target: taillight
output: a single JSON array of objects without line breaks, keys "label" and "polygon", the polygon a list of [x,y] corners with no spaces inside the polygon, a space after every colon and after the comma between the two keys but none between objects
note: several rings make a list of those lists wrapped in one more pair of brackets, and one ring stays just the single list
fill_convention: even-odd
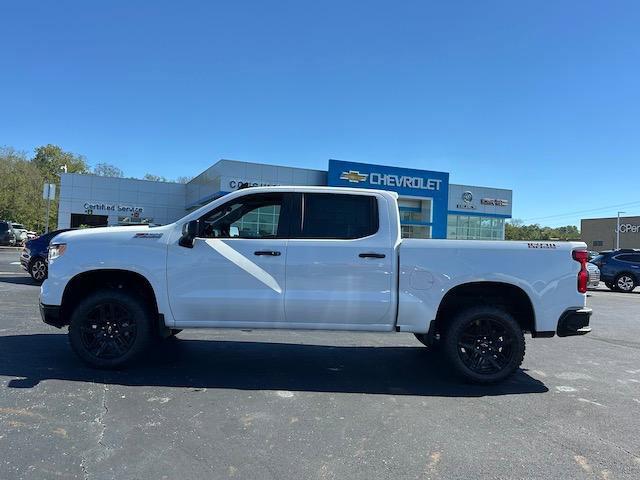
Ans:
[{"label": "taillight", "polygon": [[586,293],[589,276],[586,266],[588,259],[588,252],[585,250],[573,250],[572,255],[573,259],[577,261],[581,264],[581,268],[578,274],[577,281],[577,288],[580,293]]}]

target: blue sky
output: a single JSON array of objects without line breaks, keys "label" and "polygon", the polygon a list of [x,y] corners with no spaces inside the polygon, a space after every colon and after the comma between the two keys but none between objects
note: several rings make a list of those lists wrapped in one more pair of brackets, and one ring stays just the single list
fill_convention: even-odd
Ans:
[{"label": "blue sky", "polygon": [[[640,215],[640,3],[580,1],[395,2],[295,1],[171,2],[105,1],[3,2],[0,8],[0,105],[0,143],[31,152],[36,145],[53,143],[86,156],[91,163],[106,162],[116,164],[132,177],[149,172],[169,177],[197,174],[219,158],[225,158],[324,169],[331,158],[451,172],[452,182],[514,189],[514,217],[554,226],[578,221],[581,216],[616,215],[617,204],[636,203],[621,209]],[[590,212],[559,217],[554,215],[586,210]]]}]

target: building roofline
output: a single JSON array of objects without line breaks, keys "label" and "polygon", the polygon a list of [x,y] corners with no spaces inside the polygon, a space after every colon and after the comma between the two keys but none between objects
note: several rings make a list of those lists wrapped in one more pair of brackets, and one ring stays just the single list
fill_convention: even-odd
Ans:
[{"label": "building roofline", "polygon": [[231,159],[221,158],[209,168],[215,167],[219,163],[223,161],[261,166],[265,166],[281,168],[289,168],[299,170],[305,170],[318,172],[323,173],[327,173],[327,169],[322,169],[299,167],[287,165],[280,165],[276,164],[247,161]]}]

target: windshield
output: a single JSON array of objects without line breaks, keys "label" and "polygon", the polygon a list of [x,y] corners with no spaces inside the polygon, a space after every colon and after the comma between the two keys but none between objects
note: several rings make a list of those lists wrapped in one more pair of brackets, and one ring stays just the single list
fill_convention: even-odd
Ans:
[{"label": "windshield", "polygon": [[603,258],[603,255],[599,255],[597,256],[591,260],[590,259],[590,263],[592,263],[598,265],[600,264]]}]

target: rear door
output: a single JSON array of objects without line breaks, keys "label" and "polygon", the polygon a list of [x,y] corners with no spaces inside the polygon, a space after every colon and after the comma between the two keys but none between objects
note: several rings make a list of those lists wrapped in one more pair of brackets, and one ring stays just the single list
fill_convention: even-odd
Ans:
[{"label": "rear door", "polygon": [[294,202],[297,221],[292,223],[287,252],[286,275],[285,313],[287,324],[293,328],[327,328],[361,330],[392,330],[396,313],[392,309],[394,251],[389,233],[389,221],[386,214],[388,208],[383,197],[375,194],[302,193],[296,195]]}]

